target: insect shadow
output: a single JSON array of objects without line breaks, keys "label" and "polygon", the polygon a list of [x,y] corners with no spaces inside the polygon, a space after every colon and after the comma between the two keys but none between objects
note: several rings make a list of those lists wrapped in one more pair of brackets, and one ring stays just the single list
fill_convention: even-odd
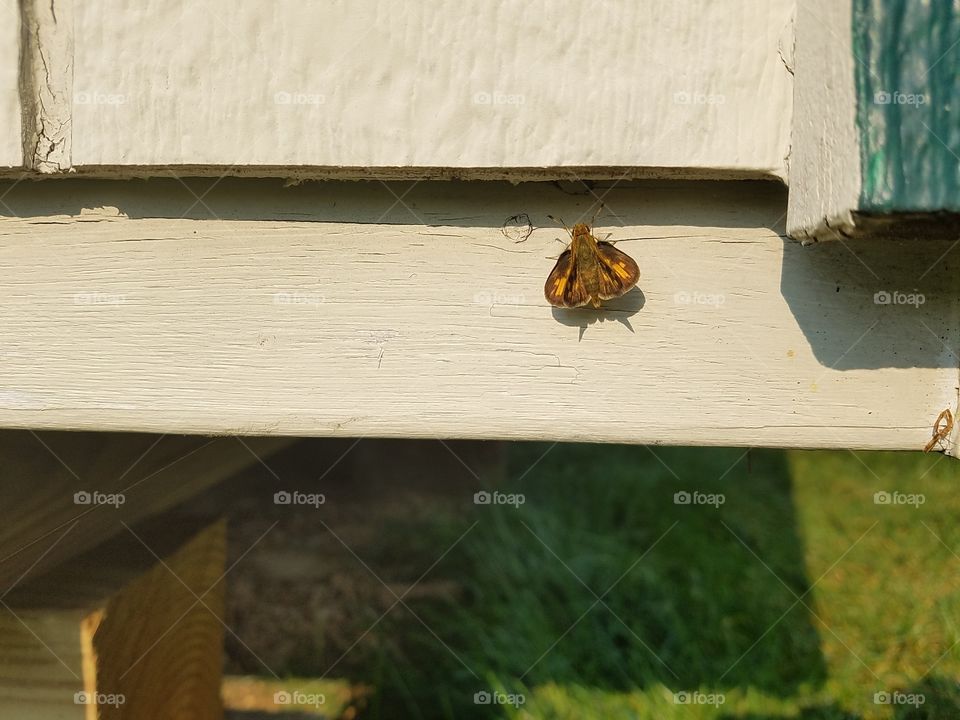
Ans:
[{"label": "insect shadow", "polygon": [[600,308],[585,307],[573,308],[565,308],[551,307],[554,319],[564,325],[580,328],[578,341],[582,339],[587,327],[592,324],[609,320],[617,321],[626,326],[631,333],[635,332],[630,323],[629,319],[643,308],[646,300],[644,294],[639,287],[634,287],[624,295],[606,303]]}]

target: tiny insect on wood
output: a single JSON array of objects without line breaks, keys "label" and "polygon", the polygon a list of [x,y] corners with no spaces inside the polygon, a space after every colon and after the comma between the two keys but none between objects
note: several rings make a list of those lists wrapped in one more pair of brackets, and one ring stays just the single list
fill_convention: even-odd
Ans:
[{"label": "tiny insect on wood", "polygon": [[635,286],[640,276],[639,268],[634,260],[607,241],[598,241],[592,233],[592,228],[584,223],[576,223],[572,231],[564,227],[571,236],[571,244],[561,255],[547,278],[544,290],[547,301],[555,307],[570,308],[586,306],[600,307],[602,301],[622,296]]},{"label": "tiny insect on wood", "polygon": [[945,409],[940,413],[935,421],[931,440],[927,444],[922,451],[926,453],[929,452],[948,439],[949,435],[953,428],[954,420],[952,413],[949,409]]}]

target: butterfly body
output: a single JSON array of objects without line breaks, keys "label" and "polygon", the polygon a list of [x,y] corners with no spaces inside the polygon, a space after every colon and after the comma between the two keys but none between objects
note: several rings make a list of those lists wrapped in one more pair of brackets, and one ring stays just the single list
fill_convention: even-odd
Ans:
[{"label": "butterfly body", "polygon": [[569,308],[591,305],[598,308],[602,301],[622,296],[636,284],[640,275],[638,266],[631,258],[608,242],[598,241],[593,235],[590,227],[582,223],[577,223],[571,233],[571,245],[560,257],[545,284],[545,297],[553,306]]}]

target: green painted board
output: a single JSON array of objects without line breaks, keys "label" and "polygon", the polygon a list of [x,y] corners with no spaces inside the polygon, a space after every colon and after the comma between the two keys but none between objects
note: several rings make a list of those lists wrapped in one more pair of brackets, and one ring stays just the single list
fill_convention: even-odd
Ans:
[{"label": "green painted board", "polygon": [[862,173],[860,210],[868,213],[960,211],[960,0],[853,0],[853,46],[856,57],[857,117],[861,140]]}]

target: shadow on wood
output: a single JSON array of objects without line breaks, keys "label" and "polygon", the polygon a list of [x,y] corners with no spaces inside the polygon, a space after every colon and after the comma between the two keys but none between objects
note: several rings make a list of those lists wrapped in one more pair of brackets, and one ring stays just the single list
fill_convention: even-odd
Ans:
[{"label": "shadow on wood", "polygon": [[630,323],[630,318],[644,307],[646,300],[642,290],[638,287],[634,287],[622,297],[604,303],[601,308],[584,307],[580,308],[551,308],[553,317],[561,324],[572,327],[578,327],[580,331],[578,339],[582,339],[588,326],[593,324],[610,320],[622,323],[632,334],[634,330]]}]

